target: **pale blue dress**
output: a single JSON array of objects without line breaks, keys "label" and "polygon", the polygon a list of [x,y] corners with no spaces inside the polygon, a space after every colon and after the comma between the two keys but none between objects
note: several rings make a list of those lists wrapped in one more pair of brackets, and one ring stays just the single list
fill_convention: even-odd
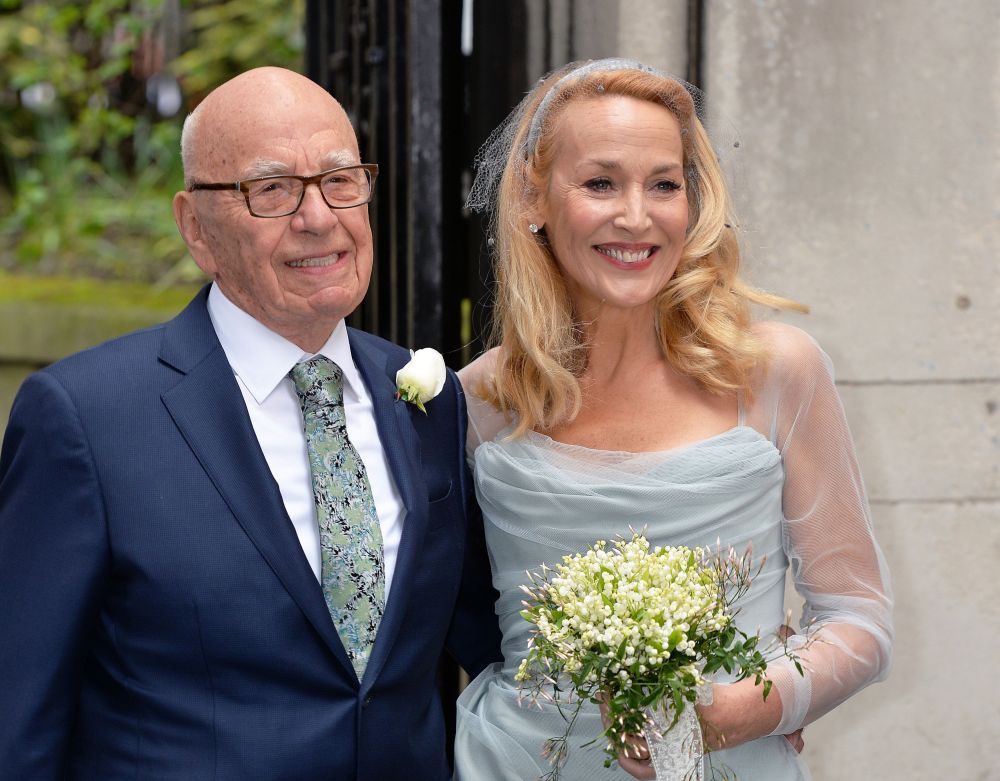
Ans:
[{"label": "pale blue dress", "polygon": [[[730,546],[741,552],[751,545],[755,559],[765,557],[765,565],[740,605],[737,623],[744,631],[772,638],[785,619],[784,584],[790,561],[806,603],[803,618],[830,641],[804,649],[811,670],[804,679],[785,664],[771,665],[785,713],[775,734],[706,756],[706,776],[779,781],[809,778],[806,766],[782,735],[818,717],[858,689],[886,675],[891,637],[888,582],[884,563],[872,536],[864,494],[827,360],[811,340],[794,328],[785,339],[785,326],[775,326],[775,350],[796,350],[788,365],[777,357],[751,408],[740,408],[738,426],[715,436],[667,452],[609,452],[561,443],[534,432],[511,440],[508,427],[497,432],[497,415],[470,395],[470,451],[498,599],[496,610],[503,634],[503,662],[481,673],[459,698],[455,781],[517,781],[535,779],[551,770],[541,753],[544,740],[564,733],[564,719],[552,705],[520,702],[513,677],[526,653],[531,626],[519,615],[527,571],[560,562],[564,555],[585,550],[595,541],[643,530],[653,545]],[[632,778],[616,766],[604,768],[603,740],[581,749],[603,731],[597,706],[587,705],[574,726],[564,780]],[[496,357],[489,354],[462,372],[466,388],[475,388]],[[814,483],[802,496],[789,489],[788,459],[793,458],[793,472]],[[819,373],[800,388],[803,349],[812,359],[810,372]]]}]

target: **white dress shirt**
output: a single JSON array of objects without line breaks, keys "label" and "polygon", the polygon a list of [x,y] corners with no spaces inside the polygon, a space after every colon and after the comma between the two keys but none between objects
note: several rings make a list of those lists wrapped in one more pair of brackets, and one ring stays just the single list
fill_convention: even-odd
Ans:
[{"label": "white dress shirt", "polygon": [[[319,580],[321,567],[320,543],[302,413],[294,385],[288,374],[294,365],[314,357],[268,328],[227,299],[218,286],[212,284],[207,305],[211,320],[243,395],[254,431],[310,566]],[[371,397],[353,360],[346,327],[342,320],[318,353],[335,362],[343,370],[345,411],[348,435],[364,463],[374,498],[382,535],[385,567],[385,596],[387,601],[406,512],[393,478],[376,428]]]}]

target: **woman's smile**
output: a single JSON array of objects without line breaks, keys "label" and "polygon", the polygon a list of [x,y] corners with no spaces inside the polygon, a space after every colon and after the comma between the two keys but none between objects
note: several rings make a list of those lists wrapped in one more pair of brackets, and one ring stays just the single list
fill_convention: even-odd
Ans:
[{"label": "woman's smile", "polygon": [[614,265],[622,268],[633,269],[646,268],[652,261],[654,256],[658,249],[657,245],[633,246],[628,246],[609,244],[594,245],[595,250],[605,256]]}]

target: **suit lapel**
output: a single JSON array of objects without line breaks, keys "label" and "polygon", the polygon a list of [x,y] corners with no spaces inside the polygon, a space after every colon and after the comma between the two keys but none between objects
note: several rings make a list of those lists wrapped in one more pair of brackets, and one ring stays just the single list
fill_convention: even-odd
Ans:
[{"label": "suit lapel", "polygon": [[288,592],[352,678],[354,671],[331,620],[319,585],[303,553],[297,535],[284,507],[279,490],[260,448],[235,377],[212,327],[205,305],[207,293],[203,292],[181,315],[167,326],[160,358],[185,374],[180,382],[162,395],[162,400],[180,431],[242,528]]},{"label": "suit lapel", "polygon": [[419,437],[410,419],[411,412],[407,403],[395,399],[396,388],[394,378],[397,367],[387,365],[387,355],[370,347],[350,331],[352,355],[371,395],[379,437],[395,482],[406,510],[390,594],[364,676],[363,689],[376,679],[395,641],[409,598],[409,587],[427,526],[427,491],[420,466],[421,448]]}]

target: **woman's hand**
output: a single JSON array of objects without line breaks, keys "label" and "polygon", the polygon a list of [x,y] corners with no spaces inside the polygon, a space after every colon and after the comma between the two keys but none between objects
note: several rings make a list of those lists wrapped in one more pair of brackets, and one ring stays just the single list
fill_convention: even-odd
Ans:
[{"label": "woman's hand", "polygon": [[[706,749],[711,751],[734,746],[770,734],[780,720],[782,713],[780,697],[773,687],[765,702],[762,687],[755,685],[751,678],[734,684],[713,684],[713,704],[705,706],[696,706]],[[638,779],[655,779],[655,772],[652,767],[648,745],[644,737],[632,736],[629,740],[630,748],[627,753],[619,755],[618,760],[622,769]],[[796,753],[801,753],[804,747],[802,728],[784,736]],[[790,626],[782,625],[777,632],[783,641],[795,632]],[[602,700],[600,707],[604,728],[608,727],[607,709]]]},{"label": "woman's hand", "polygon": [[[628,741],[630,747],[627,752],[618,756],[618,761],[621,768],[637,779],[651,780],[656,778],[655,771],[652,766],[648,745],[644,737],[629,736]],[[607,714],[607,707],[602,698],[600,702],[600,710],[604,728],[607,729],[610,723]]]},{"label": "woman's hand", "polygon": [[[632,736],[629,740],[630,748],[627,754],[619,754],[618,761],[621,768],[637,779],[651,780],[656,778],[655,772],[651,764],[651,759],[647,742],[644,737]],[[804,747],[803,730],[800,728],[792,733],[784,736],[796,753],[801,753]],[[606,705],[601,701],[600,708],[604,727],[607,728],[609,724]],[[706,733],[707,726],[703,721],[702,726],[703,734]],[[712,746],[706,735],[706,743],[711,751]],[[724,745],[737,745],[734,743],[723,740]],[[724,747],[720,745],[713,748],[718,748]]]},{"label": "woman's hand", "polygon": [[738,745],[770,734],[781,720],[782,708],[779,693],[772,688],[767,699],[763,699],[763,685],[757,686],[751,678],[733,684],[713,684],[713,700],[711,705],[696,706],[702,726],[703,736],[707,750],[717,750]]},{"label": "woman's hand", "polygon": [[[763,687],[755,685],[751,678],[732,684],[718,684],[713,686],[713,704],[697,707],[707,750],[717,750],[738,745],[771,734],[783,715],[780,695],[773,687],[765,701],[763,697]],[[784,736],[795,752],[800,753],[804,747],[802,728]],[[778,636],[784,641],[794,634],[794,630],[785,624],[778,629]]]}]

